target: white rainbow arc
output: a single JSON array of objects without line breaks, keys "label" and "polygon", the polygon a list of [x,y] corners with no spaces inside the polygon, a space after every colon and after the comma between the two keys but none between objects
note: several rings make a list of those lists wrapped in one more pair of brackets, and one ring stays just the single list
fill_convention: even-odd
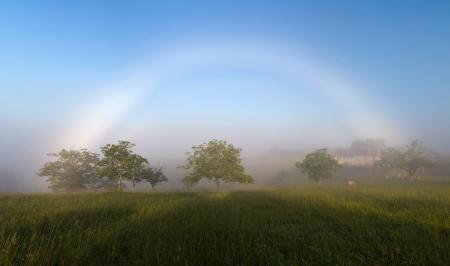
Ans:
[{"label": "white rainbow arc", "polygon": [[391,138],[398,137],[399,133],[374,105],[370,100],[365,98],[364,92],[335,72],[326,69],[307,56],[294,53],[281,52],[283,47],[275,45],[262,45],[258,42],[227,41],[211,42],[194,43],[179,46],[161,54],[147,66],[136,68],[121,81],[94,92],[96,96],[90,96],[87,102],[82,104],[69,119],[69,125],[62,132],[58,142],[58,147],[90,147],[99,143],[105,135],[117,126],[135,106],[140,105],[143,99],[150,96],[159,86],[168,80],[173,80],[182,74],[195,69],[213,66],[229,65],[273,72],[277,74],[288,75],[296,79],[300,79],[315,88],[341,111],[354,132],[361,136],[371,136],[375,135]]}]

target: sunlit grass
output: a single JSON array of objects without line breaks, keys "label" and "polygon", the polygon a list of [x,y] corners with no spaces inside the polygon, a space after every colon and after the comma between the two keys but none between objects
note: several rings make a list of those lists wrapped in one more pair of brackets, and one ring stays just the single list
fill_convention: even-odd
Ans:
[{"label": "sunlit grass", "polygon": [[115,193],[56,195],[0,195],[0,265],[34,264],[75,264],[80,265],[129,264],[179,264],[200,265],[223,264],[231,265],[332,264],[382,265],[386,264],[443,265],[448,263],[450,256],[450,190],[448,186],[383,187],[339,188],[314,187],[280,190],[185,193]]}]

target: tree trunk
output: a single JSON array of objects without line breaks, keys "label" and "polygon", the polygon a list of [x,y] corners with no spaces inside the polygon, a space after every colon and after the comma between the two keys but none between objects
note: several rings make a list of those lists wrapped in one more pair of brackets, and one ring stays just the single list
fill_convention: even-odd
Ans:
[{"label": "tree trunk", "polygon": [[122,177],[120,174],[119,176],[118,189],[120,193],[122,190]]},{"label": "tree trunk", "polygon": [[135,183],[135,179],[133,175],[132,182],[132,192],[134,192]]},{"label": "tree trunk", "polygon": [[217,191],[220,191],[220,180],[216,179],[215,183],[216,181],[216,187]]}]

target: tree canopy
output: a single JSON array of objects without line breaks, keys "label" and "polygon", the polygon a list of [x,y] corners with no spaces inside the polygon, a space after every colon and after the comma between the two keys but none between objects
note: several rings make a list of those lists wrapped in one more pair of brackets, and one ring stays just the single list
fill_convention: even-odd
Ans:
[{"label": "tree canopy", "polygon": [[38,171],[37,175],[48,177],[49,188],[55,191],[75,191],[87,189],[111,189],[116,186],[120,192],[124,186],[125,181],[129,181],[133,192],[137,182],[146,181],[154,188],[157,184],[168,181],[160,168],[151,168],[147,159],[133,151],[135,145],[128,141],[118,141],[118,144],[108,144],[101,147],[102,157],[85,149],[79,150],[68,150],[64,149],[57,153],[48,155],[57,157],[56,161],[47,163]]},{"label": "tree canopy", "polygon": [[97,154],[88,151],[84,149],[80,150],[68,150],[64,149],[59,152],[49,154],[49,156],[56,157],[56,161],[48,162],[38,171],[37,175],[43,177],[47,177],[47,181],[49,184],[49,188],[55,191],[59,191],[72,192],[90,188],[95,186],[96,180],[97,164],[99,160]]},{"label": "tree canopy", "polygon": [[117,182],[118,190],[121,191],[123,186],[123,179],[131,179],[130,171],[134,167],[130,164],[134,161],[131,159],[132,153],[132,149],[135,145],[128,141],[124,141],[120,140],[117,144],[108,144],[100,148],[104,157],[98,162],[99,168],[99,177],[106,177],[112,180],[116,180]]},{"label": "tree canopy", "polygon": [[423,169],[427,169],[432,167],[432,161],[428,157],[424,149],[418,140],[414,140],[409,144],[402,148],[388,148],[382,151],[380,156],[380,160],[376,162],[376,166],[386,172],[397,169],[403,171],[406,175],[406,179],[412,180],[419,178],[419,170]]},{"label": "tree canopy", "polygon": [[141,181],[145,170],[148,169],[148,160],[141,156],[137,154],[130,154],[128,158],[125,160],[125,164],[127,168],[127,170],[125,174],[126,179],[131,180],[132,190],[133,192],[135,187],[136,183]]},{"label": "tree canopy", "polygon": [[332,178],[334,172],[338,169],[339,165],[337,160],[336,160],[328,153],[327,149],[319,149],[314,152],[307,154],[305,158],[302,162],[297,162],[295,165],[296,167],[301,169],[302,172],[307,174],[309,178],[319,183],[322,179],[328,179]]},{"label": "tree canopy", "polygon": [[192,185],[204,178],[214,181],[218,190],[220,189],[220,182],[227,182],[252,183],[253,179],[250,175],[246,174],[244,168],[241,163],[241,156],[240,158],[241,149],[237,148],[223,140],[217,140],[215,139],[201,145],[192,147],[192,152],[188,153],[188,157],[185,165],[181,167],[189,171],[183,181],[186,185]]},{"label": "tree canopy", "polygon": [[167,182],[167,179],[162,170],[162,168],[156,168],[148,167],[144,169],[141,176],[141,180],[146,181],[150,184],[152,188],[163,182]]}]

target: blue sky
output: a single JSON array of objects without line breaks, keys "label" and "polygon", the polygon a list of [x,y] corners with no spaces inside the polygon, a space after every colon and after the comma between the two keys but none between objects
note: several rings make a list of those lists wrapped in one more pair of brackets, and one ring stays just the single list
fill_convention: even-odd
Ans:
[{"label": "blue sky", "polygon": [[[211,137],[226,138],[243,146],[269,148],[275,146],[295,148],[345,145],[354,138],[384,137],[394,144],[414,138],[420,138],[433,148],[449,151],[448,137],[450,133],[450,2],[446,1],[6,1],[0,2],[0,72],[2,141],[9,149],[28,143],[41,143],[41,147],[35,149],[36,156],[56,148],[96,145],[119,138],[128,138],[152,148],[163,150],[162,143],[170,143],[183,149]],[[90,124],[97,129],[86,129]]]}]

